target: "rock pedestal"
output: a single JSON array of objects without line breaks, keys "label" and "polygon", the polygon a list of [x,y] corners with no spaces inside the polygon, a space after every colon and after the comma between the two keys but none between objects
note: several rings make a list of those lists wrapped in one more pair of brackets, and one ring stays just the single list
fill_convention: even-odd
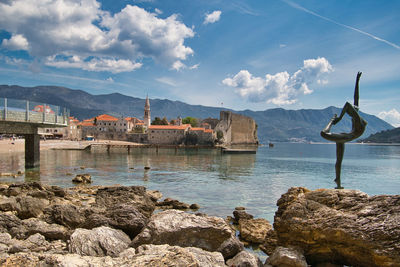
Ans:
[{"label": "rock pedestal", "polygon": [[400,260],[400,195],[371,196],[356,190],[333,190],[324,189],[312,191],[305,188],[297,187],[292,188],[279,199],[277,203],[279,207],[275,215],[274,228],[277,232],[278,244],[285,247],[293,246],[302,248],[308,264],[317,264],[321,262],[329,262],[339,264],[355,266],[388,266],[399,266]]}]

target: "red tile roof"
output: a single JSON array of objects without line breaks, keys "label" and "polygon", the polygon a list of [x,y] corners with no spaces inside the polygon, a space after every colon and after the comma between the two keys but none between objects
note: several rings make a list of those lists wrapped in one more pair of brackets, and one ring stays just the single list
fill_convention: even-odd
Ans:
[{"label": "red tile roof", "polygon": [[96,117],[97,119],[97,121],[118,121],[118,118],[114,117],[110,115],[105,114],[101,114],[103,115],[100,115]]},{"label": "red tile roof", "polygon": [[150,124],[149,129],[156,130],[184,130],[190,127],[190,124],[184,124],[179,126],[177,125],[151,125]]},{"label": "red tile roof", "polygon": [[84,121],[78,124],[81,126],[95,126],[94,123],[86,121]]}]

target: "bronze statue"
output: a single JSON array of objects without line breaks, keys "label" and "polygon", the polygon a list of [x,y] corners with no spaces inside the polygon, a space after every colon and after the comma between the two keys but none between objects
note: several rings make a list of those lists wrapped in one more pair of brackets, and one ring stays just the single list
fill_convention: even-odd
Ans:
[{"label": "bronze statue", "polygon": [[[361,118],[358,112],[359,108],[359,80],[361,76],[362,72],[358,72],[356,80],[355,90],[354,95],[354,105],[351,105],[348,101],[344,106],[339,117],[338,118],[336,113],[325,128],[325,129],[321,131],[321,136],[326,139],[332,141],[336,142],[336,154],[337,158],[335,166],[336,176],[335,181],[337,185],[336,189],[344,189],[341,186],[341,181],[340,177],[341,173],[341,165],[344,153],[345,146],[345,142],[351,141],[359,137],[364,133],[367,123],[363,118]],[[348,133],[332,133],[330,132],[332,125],[336,125],[343,117],[346,112],[352,119],[352,130]]]}]

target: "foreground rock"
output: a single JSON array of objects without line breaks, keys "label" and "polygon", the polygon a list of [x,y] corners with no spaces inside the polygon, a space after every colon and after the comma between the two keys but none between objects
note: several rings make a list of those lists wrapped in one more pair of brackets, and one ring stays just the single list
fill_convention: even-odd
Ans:
[{"label": "foreground rock", "polygon": [[107,256],[116,257],[124,250],[128,248],[131,241],[129,237],[125,233],[120,230],[117,230],[107,227],[102,226],[91,230],[83,229],[76,229],[74,233],[71,235],[70,242],[70,252],[78,254],[84,256]]},{"label": "foreground rock", "polygon": [[328,262],[338,264],[357,266],[399,266],[400,258],[400,196],[374,196],[370,197],[366,194],[356,190],[320,190],[310,191],[304,188],[292,188],[277,201],[279,208],[275,215],[274,227],[276,231],[279,245],[286,247],[297,246],[304,250],[304,254],[309,264],[317,264],[321,262]]},{"label": "foreground rock", "polygon": [[176,210],[168,210],[153,215],[145,228],[132,242],[132,247],[137,247],[143,244],[157,244],[155,245],[166,244],[184,247],[196,247],[204,249],[208,251],[218,251],[222,253],[225,259],[230,258],[234,256],[244,248],[240,242],[234,235],[234,233],[222,218],[206,216],[200,216]]},{"label": "foreground rock", "polygon": [[228,260],[227,263],[228,266],[237,267],[263,267],[263,265],[260,259],[255,255],[247,251],[241,251],[233,258]]},{"label": "foreground rock", "polygon": [[143,245],[135,250],[131,248],[121,252],[119,257],[113,258],[109,256],[99,257],[87,256],[83,256],[76,254],[71,254],[63,255],[59,254],[19,253],[8,255],[0,258],[0,266],[60,266],[65,267],[69,266],[90,267],[134,266],[137,267],[158,266],[199,267],[222,267],[226,266],[221,253],[205,251],[201,249],[192,247],[184,248],[166,245]]},{"label": "foreground rock", "polygon": [[291,248],[277,247],[273,253],[267,260],[267,264],[269,264],[273,266],[282,267],[307,267],[308,265],[303,254],[299,251],[293,248]]},{"label": "foreground rock", "polygon": [[256,219],[243,219],[239,221],[239,225],[240,237],[246,241],[252,243],[256,244],[260,244],[264,243],[265,240],[268,232],[272,230],[272,225],[267,220],[260,218]]}]

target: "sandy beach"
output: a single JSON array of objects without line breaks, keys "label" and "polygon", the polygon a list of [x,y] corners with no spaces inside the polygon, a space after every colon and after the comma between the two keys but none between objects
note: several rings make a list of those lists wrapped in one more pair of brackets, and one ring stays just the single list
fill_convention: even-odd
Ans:
[{"label": "sandy beach", "polygon": [[[87,146],[91,144],[102,144],[123,145],[142,145],[138,143],[110,140],[83,141],[58,140],[40,140],[40,150],[59,149],[82,149]],[[12,140],[8,139],[0,140],[0,153],[19,152],[24,152],[25,140],[21,139]]]}]

